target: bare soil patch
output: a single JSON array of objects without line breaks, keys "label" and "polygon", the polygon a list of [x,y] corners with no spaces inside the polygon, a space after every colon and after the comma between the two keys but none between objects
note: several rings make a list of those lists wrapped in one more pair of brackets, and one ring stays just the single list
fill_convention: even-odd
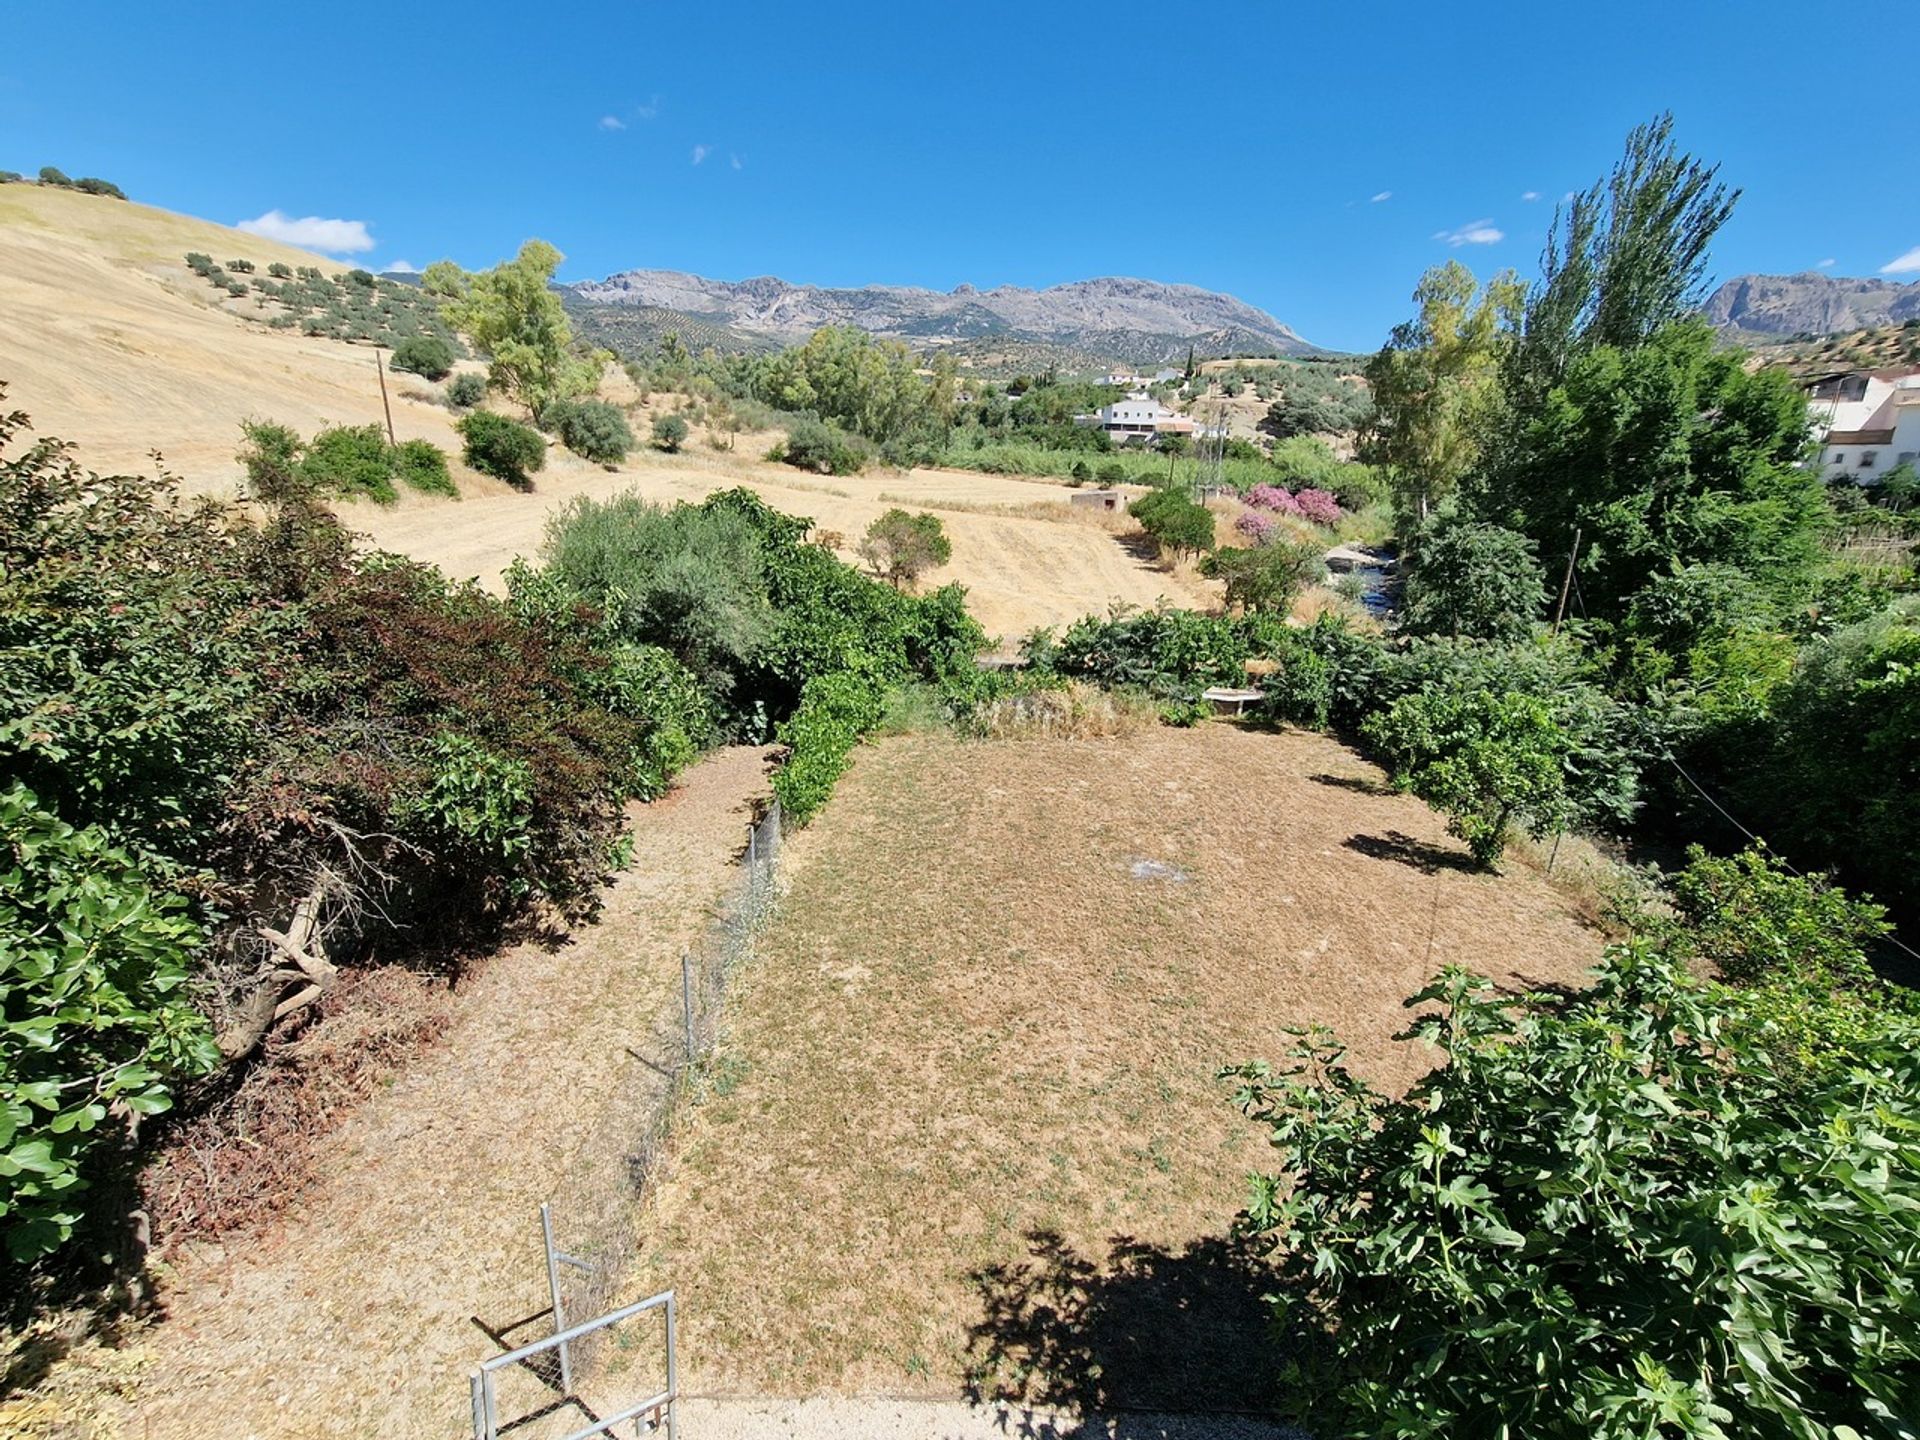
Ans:
[{"label": "bare soil patch", "polygon": [[865,748],[826,812],[788,848],[789,894],[739,987],[708,1095],[682,1129],[673,1167],[642,1218],[643,1285],[676,1285],[683,1302],[683,1370],[696,1392],[1014,1397],[1079,1411],[1260,1408],[1272,1400],[1273,1367],[1261,1353],[1261,1269],[1225,1237],[1249,1171],[1266,1163],[1266,1149],[1213,1076],[1220,1065],[1283,1050],[1284,1027],[1322,1021],[1341,1030],[1357,1070],[1387,1087],[1409,1084],[1428,1062],[1389,1038],[1408,1021],[1401,1001],[1447,961],[1462,961],[1512,986],[1578,982],[1601,944],[1533,870],[1478,874],[1422,804],[1384,789],[1379,773],[1331,739],[1211,725],[1095,741],[894,738]]}]

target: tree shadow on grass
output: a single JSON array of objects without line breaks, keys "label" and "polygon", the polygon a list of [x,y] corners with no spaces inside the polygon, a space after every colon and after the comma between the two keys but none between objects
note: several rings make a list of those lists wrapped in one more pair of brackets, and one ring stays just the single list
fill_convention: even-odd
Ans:
[{"label": "tree shadow on grass", "polygon": [[1379,797],[1391,796],[1396,793],[1391,786],[1365,776],[1345,776],[1326,773],[1316,773],[1307,777],[1311,782],[1331,787],[1344,789],[1361,794]]},{"label": "tree shadow on grass", "polygon": [[1247,1247],[1225,1238],[1207,1237],[1174,1250],[1113,1236],[1104,1257],[1082,1254],[1055,1232],[1030,1231],[1028,1260],[978,1270],[970,1277],[981,1298],[982,1318],[969,1331],[968,1399],[973,1403],[1059,1407],[1088,1418],[1087,1434],[1124,1435],[1131,1432],[1092,1422],[1091,1417],[1126,1412],[1273,1415],[1282,1396],[1278,1378],[1284,1360],[1265,1297],[1276,1289],[1281,1277]]},{"label": "tree shadow on grass", "polygon": [[1343,842],[1344,846],[1370,858],[1398,862],[1430,875],[1446,869],[1471,874],[1484,873],[1479,865],[1468,855],[1416,839],[1396,830],[1391,830],[1382,835],[1356,834]]}]

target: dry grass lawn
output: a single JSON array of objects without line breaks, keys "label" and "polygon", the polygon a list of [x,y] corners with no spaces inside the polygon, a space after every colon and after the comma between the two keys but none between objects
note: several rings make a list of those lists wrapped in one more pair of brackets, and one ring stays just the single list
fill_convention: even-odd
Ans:
[{"label": "dry grass lawn", "polygon": [[1284,1027],[1319,1020],[1339,1027],[1361,1072],[1389,1087],[1410,1083],[1428,1062],[1388,1038],[1407,1021],[1401,1001],[1446,961],[1462,961],[1513,985],[1579,980],[1601,945],[1532,869],[1480,875],[1420,803],[1380,790],[1378,773],[1331,739],[1212,725],[1098,741],[901,738],[866,747],[827,810],[788,850],[790,891],[738,991],[708,1092],[683,1129],[675,1163],[642,1218],[643,1287],[677,1285],[684,1308],[685,1362],[696,1392],[954,1394],[978,1371],[982,1390],[1095,1408],[1255,1407],[1270,1399],[1256,1273],[1223,1236],[1265,1147],[1213,1077],[1221,1064],[1281,1051]]}]

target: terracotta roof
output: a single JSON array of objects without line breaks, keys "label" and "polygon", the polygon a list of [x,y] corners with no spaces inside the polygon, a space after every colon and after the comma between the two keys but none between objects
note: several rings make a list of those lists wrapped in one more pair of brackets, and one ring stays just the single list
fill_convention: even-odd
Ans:
[{"label": "terracotta roof", "polygon": [[1875,429],[1877,430],[1830,431],[1823,442],[1828,445],[1890,445],[1893,441],[1894,429]]}]

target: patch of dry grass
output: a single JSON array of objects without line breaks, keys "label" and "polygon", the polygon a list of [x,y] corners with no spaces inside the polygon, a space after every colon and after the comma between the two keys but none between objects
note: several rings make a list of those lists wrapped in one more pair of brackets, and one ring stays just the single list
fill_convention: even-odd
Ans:
[{"label": "patch of dry grass", "polygon": [[[672,1171],[641,1218],[642,1288],[678,1287],[692,1388],[791,1394],[823,1391],[953,1393],[984,1368],[984,1388],[1058,1394],[1060,1365],[1082,1378],[1128,1374],[1149,1355],[1190,1357],[1171,1371],[1200,1386],[1244,1335],[1196,1325],[1219,1299],[1258,1346],[1257,1283],[1221,1239],[1265,1150],[1213,1077],[1219,1065],[1282,1050],[1284,1026],[1322,1020],[1342,1030],[1356,1069],[1388,1087],[1409,1084],[1427,1061],[1388,1039],[1406,1023],[1401,1001],[1446,961],[1461,960],[1512,986],[1579,980],[1601,943],[1533,871],[1478,874],[1422,804],[1384,789],[1379,773],[1329,738],[1212,725],[1105,740],[970,741],[923,735],[866,746],[825,814],[789,846],[789,892],[739,990],[708,1099],[687,1118]],[[1119,1403],[1153,1398],[1094,1379],[1090,1394]],[[1250,1404],[1248,1389],[1229,1386],[1188,1399]]]},{"label": "patch of dry grass", "polygon": [[1119,694],[1077,681],[1060,689],[1031,691],[981,703],[967,719],[965,730],[978,738],[996,740],[1043,739],[1100,739],[1132,734],[1159,724],[1158,710],[1146,697]]}]

